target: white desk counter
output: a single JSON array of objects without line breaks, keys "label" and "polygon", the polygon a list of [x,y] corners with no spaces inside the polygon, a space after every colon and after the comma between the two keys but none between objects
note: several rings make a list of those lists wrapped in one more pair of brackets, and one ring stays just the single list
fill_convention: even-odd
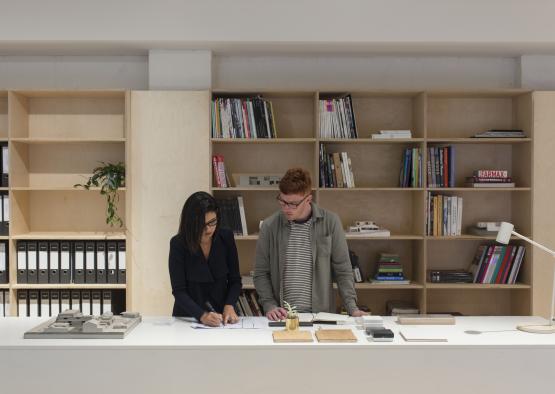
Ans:
[{"label": "white desk counter", "polygon": [[[346,393],[356,390],[363,393],[432,392],[459,393],[508,393],[527,392],[538,389],[548,393],[555,392],[555,335],[523,333],[514,329],[518,323],[543,324],[545,319],[530,317],[459,317],[456,325],[439,327],[449,341],[444,343],[407,343],[399,335],[400,327],[389,317],[384,318],[386,326],[395,332],[395,340],[391,343],[368,342],[362,331],[352,328],[358,338],[358,343],[334,344],[309,343],[277,344],[272,343],[271,329],[192,329],[189,323],[174,318],[147,318],[124,339],[24,340],[23,333],[44,320],[38,319],[0,318],[0,393],[93,393],[106,392],[101,386],[112,388],[114,392],[139,393],[235,392],[280,393],[315,392]],[[466,334],[466,330],[483,331],[480,335]]]}]

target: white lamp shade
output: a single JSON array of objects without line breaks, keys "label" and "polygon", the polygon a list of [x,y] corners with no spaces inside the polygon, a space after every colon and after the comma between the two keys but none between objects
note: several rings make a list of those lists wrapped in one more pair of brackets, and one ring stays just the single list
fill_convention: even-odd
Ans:
[{"label": "white lamp shade", "polygon": [[510,223],[505,222],[501,222],[500,228],[497,235],[496,241],[503,244],[508,244],[510,240],[512,231],[514,230],[514,225]]}]

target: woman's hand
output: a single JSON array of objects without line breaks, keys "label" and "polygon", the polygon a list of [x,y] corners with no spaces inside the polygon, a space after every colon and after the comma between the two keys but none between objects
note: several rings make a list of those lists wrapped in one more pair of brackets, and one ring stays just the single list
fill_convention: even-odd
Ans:
[{"label": "woman's hand", "polygon": [[201,323],[207,326],[216,327],[220,326],[222,323],[223,319],[222,315],[214,312],[205,312],[200,318]]},{"label": "woman's hand", "polygon": [[225,305],[223,311],[223,324],[233,324],[238,322],[239,318],[236,313],[235,310],[232,305]]}]

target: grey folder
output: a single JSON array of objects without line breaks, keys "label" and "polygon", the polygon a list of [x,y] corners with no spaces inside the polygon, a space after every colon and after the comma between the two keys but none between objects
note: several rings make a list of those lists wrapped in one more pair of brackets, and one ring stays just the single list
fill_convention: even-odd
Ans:
[{"label": "grey folder", "polygon": [[80,296],[80,291],[74,290],[72,291],[71,292],[71,309],[74,310],[81,311]]},{"label": "grey folder", "polygon": [[62,241],[60,244],[60,268],[59,272],[60,276],[60,283],[71,283],[71,268],[72,264],[71,259],[71,251],[70,242],[66,241]]},{"label": "grey folder", "polygon": [[39,242],[38,245],[38,284],[44,284],[48,283],[49,274],[48,253],[48,242]]},{"label": "grey folder", "polygon": [[106,257],[106,243],[103,241],[97,241],[96,244],[96,283],[107,283]]},{"label": "grey folder", "polygon": [[126,245],[125,241],[119,241],[117,242],[118,248],[118,283],[122,284],[126,283]]},{"label": "grey folder", "polygon": [[18,241],[17,244],[17,283],[23,284],[28,283],[27,276],[27,245],[26,241]]},{"label": "grey folder", "polygon": [[113,284],[118,283],[117,276],[117,242],[113,241],[108,241],[107,244],[107,283]]},{"label": "grey folder", "polygon": [[42,317],[49,317],[51,316],[50,309],[50,294],[48,290],[41,290],[40,293],[40,308],[39,315]]},{"label": "grey folder", "polygon": [[96,278],[96,273],[95,250],[95,243],[91,241],[85,243],[85,283],[97,283]]},{"label": "grey folder", "polygon": [[74,242],[74,260],[73,277],[74,283],[81,284],[85,283],[85,246],[84,242]]},{"label": "grey folder", "polygon": [[52,316],[57,316],[60,312],[60,292],[57,290],[52,290],[54,291],[50,291],[50,295],[51,311]]},{"label": "grey folder", "polygon": [[38,260],[37,255],[37,243],[34,241],[29,241],[27,244],[27,275],[28,283],[32,283],[34,284],[38,283],[38,279],[37,264]]},{"label": "grey folder", "polygon": [[49,247],[49,283],[60,283],[60,262],[59,243],[56,241],[50,241],[48,245]]},{"label": "grey folder", "polygon": [[90,291],[86,290],[85,290],[81,292],[81,311],[83,315],[91,315],[91,295]]},{"label": "grey folder", "polygon": [[60,305],[61,303],[60,311],[63,312],[67,310],[71,309],[70,302],[70,291],[68,290],[61,290],[60,293]]}]

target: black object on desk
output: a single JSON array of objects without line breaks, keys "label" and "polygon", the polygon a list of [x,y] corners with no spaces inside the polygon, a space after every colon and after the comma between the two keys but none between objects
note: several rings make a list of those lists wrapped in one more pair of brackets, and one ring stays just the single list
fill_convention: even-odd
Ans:
[{"label": "black object on desk", "polygon": [[[281,321],[271,321],[267,323],[269,327],[285,327],[285,322]],[[304,327],[309,327],[313,326],[313,322],[311,322],[301,321],[300,323],[299,321],[299,326]]]}]

